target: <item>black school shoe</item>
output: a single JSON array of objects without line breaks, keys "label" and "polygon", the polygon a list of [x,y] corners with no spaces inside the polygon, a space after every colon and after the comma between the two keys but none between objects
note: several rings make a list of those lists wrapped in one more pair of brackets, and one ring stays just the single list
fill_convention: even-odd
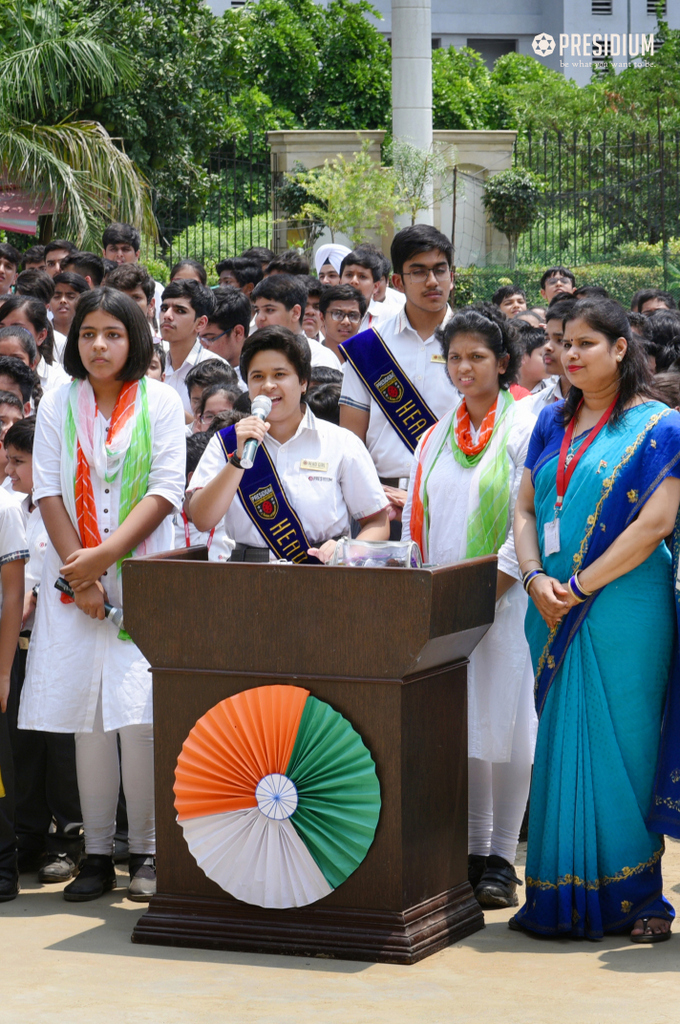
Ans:
[{"label": "black school shoe", "polygon": [[513,907],[518,905],[518,898],[516,892],[517,885],[524,885],[517,876],[512,865],[504,859],[495,855],[490,855],[487,859],[487,865],[479,883],[474,891],[475,898],[482,907],[491,909],[496,908]]},{"label": "black school shoe", "polygon": [[75,880],[63,889],[63,896],[66,901],[81,902],[97,899],[106,892],[115,888],[117,883],[113,859],[109,856],[89,854],[85,859]]},{"label": "black school shoe", "polygon": [[0,877],[0,902],[6,902],[15,899],[19,893],[20,888],[18,878],[16,877],[11,878],[5,877]]},{"label": "black school shoe", "polygon": [[486,868],[487,860],[486,856],[470,854],[468,856],[468,880],[474,891],[479,884]]}]

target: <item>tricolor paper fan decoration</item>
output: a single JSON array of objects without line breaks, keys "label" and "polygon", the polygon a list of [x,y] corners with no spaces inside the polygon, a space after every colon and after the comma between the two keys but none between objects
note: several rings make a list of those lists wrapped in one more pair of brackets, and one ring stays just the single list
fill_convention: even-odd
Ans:
[{"label": "tricolor paper fan decoration", "polygon": [[304,906],[323,898],[340,885],[362,862],[374,838],[380,810],[380,789],[373,760],[358,734],[339,713],[301,687],[274,685],[246,690],[217,704],[197,722],[184,742],[175,773],[175,806],[189,849],[206,875],[239,900],[264,907],[281,908]]}]

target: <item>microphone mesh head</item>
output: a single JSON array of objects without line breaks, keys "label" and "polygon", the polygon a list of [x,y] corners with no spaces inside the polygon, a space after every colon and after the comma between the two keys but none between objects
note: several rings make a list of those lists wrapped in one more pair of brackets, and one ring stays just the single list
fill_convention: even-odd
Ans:
[{"label": "microphone mesh head", "polygon": [[251,413],[254,415],[261,413],[266,417],[270,413],[272,406],[272,400],[268,397],[263,395],[259,395],[251,402]]}]

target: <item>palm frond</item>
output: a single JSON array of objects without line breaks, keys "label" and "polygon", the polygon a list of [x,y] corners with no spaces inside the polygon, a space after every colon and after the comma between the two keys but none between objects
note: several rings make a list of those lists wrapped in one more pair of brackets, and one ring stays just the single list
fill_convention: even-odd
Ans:
[{"label": "palm frond", "polygon": [[55,223],[63,234],[81,244],[99,244],[102,223],[118,220],[134,224],[151,237],[157,236],[148,184],[129,157],[119,149],[103,127],[95,122],[68,120],[52,126],[39,126],[5,117],[0,121],[0,164],[7,182],[30,190],[37,195],[49,195],[56,204]]},{"label": "palm frond", "polygon": [[107,4],[100,18],[95,17],[70,29],[64,24],[57,4],[43,3],[28,6],[17,0],[9,14],[16,31],[16,42],[11,52],[0,58],[0,97],[2,109],[16,116],[34,120],[37,114],[45,114],[50,107],[63,110],[79,108],[87,100],[93,100],[112,93],[123,78],[133,86],[138,79],[133,63],[129,56],[116,47],[101,23]]}]

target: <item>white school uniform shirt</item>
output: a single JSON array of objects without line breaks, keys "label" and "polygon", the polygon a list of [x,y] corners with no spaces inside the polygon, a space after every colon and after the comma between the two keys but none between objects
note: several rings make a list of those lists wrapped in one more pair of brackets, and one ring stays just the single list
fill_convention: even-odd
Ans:
[{"label": "white school uniform shirt", "polygon": [[[423,341],[410,323],[404,309],[397,315],[381,322],[379,332],[387,347],[436,417],[440,418],[458,402],[458,394],[448,377],[445,366],[441,360],[441,348],[434,335]],[[366,445],[381,478],[408,478],[411,466],[412,453],[400,438],[350,363],[345,364],[340,404],[370,412],[366,441]],[[448,322],[453,314],[451,308],[447,305],[442,325]]]},{"label": "white school uniform shirt", "polygon": [[168,351],[166,359],[165,379],[164,383],[172,388],[179,394],[186,412],[192,413],[189,395],[185,382],[187,374],[196,365],[208,359],[217,359],[225,363],[224,359],[205,348],[197,339],[193,347],[180,367],[174,368],[172,364],[172,352]]},{"label": "white school uniform shirt", "polygon": [[23,494],[14,490],[11,479],[9,477],[5,477],[0,487],[6,494],[12,502],[20,507],[22,507],[24,500],[26,496]]},{"label": "white school uniform shirt", "polygon": [[[362,519],[375,514],[387,506],[385,494],[366,448],[352,432],[317,417],[307,408],[294,436],[282,445],[267,434],[263,442],[275,466],[288,501],[299,517],[311,546],[317,547],[325,541],[349,533],[352,518]],[[225,533],[240,544],[263,548],[267,544],[246,512],[237,493],[223,520]],[[191,480],[190,493],[204,487],[225,467],[225,455],[218,436],[213,435]],[[247,487],[248,470],[244,472],[243,483]],[[274,554],[270,552],[270,561],[276,561]],[[312,469],[305,462],[316,463]]]},{"label": "white school uniform shirt", "polygon": [[309,345],[311,354],[311,367],[324,366],[338,370],[342,369],[340,361],[333,351],[321,342],[311,339],[305,335],[305,338]]},{"label": "white school uniform shirt", "polygon": [[559,376],[547,379],[547,385],[538,391],[534,391],[529,395],[519,401],[526,402],[531,408],[536,418],[544,408],[559,401],[563,400]]},{"label": "white school uniform shirt", "polygon": [[[26,495],[20,507],[24,517],[29,558],[25,566],[25,593],[28,594],[34,587],[40,583],[44,559],[49,539],[40,511],[39,507],[35,506],[31,512],[30,507],[32,499],[31,495]],[[31,612],[23,628],[28,630],[33,629],[35,613]]]},{"label": "white school uniform shirt", "polygon": [[[528,599],[522,587],[512,528],[513,517],[530,439],[537,417],[526,398],[515,403],[506,446],[508,458],[510,497],[506,536],[498,554],[498,569],[518,581],[497,601],[494,622],[470,657],[468,672],[468,756],[495,762],[507,762],[511,758],[514,731],[528,664],[528,645],[523,631]],[[457,463],[448,440],[428,478],[429,519],[428,556],[430,563],[441,565],[453,564],[466,559],[469,497],[471,486],[478,486],[480,473],[486,468],[485,456],[472,470]],[[407,499],[402,519],[403,525],[402,540],[410,540],[410,519],[415,475],[420,448],[420,443],[413,459]],[[536,730],[535,715],[531,706],[527,713],[532,722],[523,723],[531,735],[530,746],[532,752]],[[478,432],[472,431],[474,441]]]},{"label": "white school uniform shirt", "polygon": [[[6,491],[0,488],[0,566],[16,560],[28,561],[28,554],[24,517],[21,506],[9,498]],[[3,601],[2,585],[0,580],[0,613]]]},{"label": "white school uniform shirt", "polygon": [[[72,604],[63,604],[54,586],[62,562],[51,541],[46,549],[35,620],[19,714],[19,728],[67,733],[92,731],[98,696],[101,691],[104,730],[108,731],[135,724],[152,723],[151,679],[149,664],[133,642],[118,640],[118,628],[108,620],[91,619]],[[182,405],[177,395],[161,383],[147,377],[147,391],[152,440],[152,461],[147,494],[165,497],[176,510],[181,504],[184,492],[186,451]],[[65,387],[49,393],[41,402],[37,416],[33,457],[34,501],[62,494],[61,455],[70,387]],[[122,471],[109,483],[92,471],[92,483],[100,533],[105,540],[118,526]],[[172,520],[167,516],[146,541],[147,554],[173,549]],[[124,608],[121,578],[115,565],[108,568],[101,579],[111,605]]]},{"label": "white school uniform shirt", "polygon": [[49,366],[41,355],[39,363],[37,364],[36,371],[44,394],[61,386],[70,382],[70,378],[58,361]]},{"label": "white school uniform shirt", "polygon": [[377,305],[383,305],[390,315],[398,313],[404,307],[406,300],[406,296],[404,292],[397,291],[389,285],[386,290],[385,297],[382,303],[377,303]]},{"label": "white school uniform shirt", "polygon": [[226,534],[223,521],[217,524],[213,531],[202,532],[190,521],[185,522],[180,509],[172,517],[174,536],[174,549],[179,550],[204,545],[208,546],[208,556],[210,561],[224,562],[230,559],[235,546],[235,541]]},{"label": "white school uniform shirt", "polygon": [[53,328],[54,342],[54,351],[57,356],[59,363],[63,365],[63,357],[67,336]]},{"label": "white school uniform shirt", "polygon": [[231,365],[237,376],[237,385],[242,392],[247,392],[248,390],[247,384],[243,381],[239,363],[235,366]]}]

